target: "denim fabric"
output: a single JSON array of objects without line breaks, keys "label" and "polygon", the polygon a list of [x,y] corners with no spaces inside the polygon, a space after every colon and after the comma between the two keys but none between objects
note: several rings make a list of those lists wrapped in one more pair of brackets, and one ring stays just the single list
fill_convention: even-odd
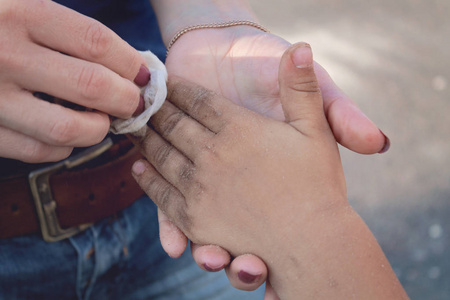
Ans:
[{"label": "denim fabric", "polygon": [[0,300],[25,299],[92,299],[96,300],[159,299],[173,300],[184,299],[198,300],[203,299],[263,299],[263,287],[252,293],[239,291],[231,287],[224,272],[210,273],[201,270],[193,260],[189,250],[180,259],[172,259],[165,254],[159,242],[156,206],[147,198],[142,198],[117,216],[106,219],[92,226],[85,231],[71,238],[55,243],[45,243],[38,234],[0,240]]}]

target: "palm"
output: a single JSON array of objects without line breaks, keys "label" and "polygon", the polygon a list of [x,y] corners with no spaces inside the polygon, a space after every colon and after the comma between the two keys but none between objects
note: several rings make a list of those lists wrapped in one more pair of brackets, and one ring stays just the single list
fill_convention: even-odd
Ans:
[{"label": "palm", "polygon": [[279,101],[278,84],[278,68],[281,56],[290,44],[281,38],[269,34],[259,33],[255,35],[238,37],[234,36],[226,38],[217,35],[217,32],[212,32],[207,38],[197,39],[193,37],[179,40],[171,50],[166,65],[170,74],[185,78],[213,90],[236,103],[266,116],[280,120],[285,119]]}]

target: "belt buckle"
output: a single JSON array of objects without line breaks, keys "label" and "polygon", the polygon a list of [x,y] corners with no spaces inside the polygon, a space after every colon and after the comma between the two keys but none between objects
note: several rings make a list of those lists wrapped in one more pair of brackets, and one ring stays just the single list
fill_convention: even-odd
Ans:
[{"label": "belt buckle", "polygon": [[49,177],[53,174],[62,170],[67,170],[85,163],[99,156],[110,148],[113,144],[111,138],[107,138],[99,144],[92,146],[77,154],[53,165],[40,169],[34,171],[29,174],[29,183],[34,200],[43,239],[48,242],[55,242],[69,237],[88,228],[92,224],[83,224],[68,228],[61,228],[60,223],[56,214],[56,203],[53,197],[50,186]]}]

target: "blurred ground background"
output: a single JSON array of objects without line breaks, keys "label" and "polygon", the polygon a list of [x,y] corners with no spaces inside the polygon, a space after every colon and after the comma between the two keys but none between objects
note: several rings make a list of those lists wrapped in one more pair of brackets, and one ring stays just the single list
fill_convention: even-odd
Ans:
[{"label": "blurred ground background", "polygon": [[326,68],[337,83],[382,130],[391,140],[391,148],[386,154],[367,156],[359,155],[341,148],[346,175],[350,202],[365,220],[376,236],[403,285],[412,299],[450,299],[450,26],[450,0],[376,0],[372,1],[340,0],[276,0],[250,0],[263,25],[291,42],[306,41],[312,45],[316,61]]}]

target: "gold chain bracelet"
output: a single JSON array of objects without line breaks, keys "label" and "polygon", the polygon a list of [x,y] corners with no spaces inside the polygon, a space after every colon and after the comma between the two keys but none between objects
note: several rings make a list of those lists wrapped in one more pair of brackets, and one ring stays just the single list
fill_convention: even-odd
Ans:
[{"label": "gold chain bracelet", "polygon": [[190,31],[196,30],[199,29],[204,29],[223,28],[242,25],[251,26],[263,31],[264,32],[269,32],[266,28],[259,24],[251,21],[241,20],[235,20],[237,21],[232,21],[220,23],[215,23],[196,25],[191,26],[184,28],[176,33],[174,37],[172,38],[167,47],[167,50],[166,55],[168,55],[169,51],[175,42],[184,34]]}]

